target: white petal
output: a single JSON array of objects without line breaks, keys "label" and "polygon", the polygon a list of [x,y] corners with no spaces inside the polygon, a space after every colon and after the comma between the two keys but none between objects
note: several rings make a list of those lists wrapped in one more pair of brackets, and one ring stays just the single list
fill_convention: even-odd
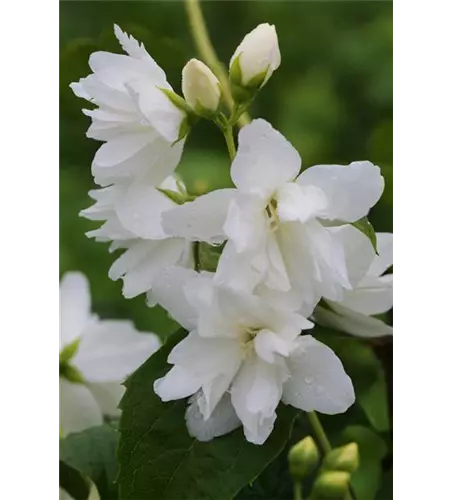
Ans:
[{"label": "white petal", "polygon": [[251,192],[258,190],[269,194],[287,182],[294,180],[301,168],[301,159],[298,153],[290,143],[285,139],[283,135],[273,128],[269,123],[262,119],[256,119],[241,129],[239,133],[237,154],[231,166],[231,177],[236,186],[241,190]]},{"label": "white petal", "polygon": [[70,344],[82,334],[83,330],[94,318],[91,312],[91,300],[89,288],[89,283],[86,277],[80,272],[68,272],[62,278],[60,284],[60,348],[65,345]]},{"label": "white petal", "polygon": [[391,326],[376,318],[359,313],[343,307],[340,304],[328,302],[333,311],[320,307],[316,308],[315,313],[315,321],[322,325],[346,332],[353,335],[366,338],[380,337],[393,334],[393,330]]},{"label": "white petal", "polygon": [[125,387],[118,383],[88,383],[87,385],[101,409],[103,415],[106,415],[113,418],[119,417],[120,411],[118,405],[125,391]]},{"label": "white petal", "polygon": [[319,189],[314,186],[302,186],[294,182],[290,182],[278,188],[275,197],[277,201],[277,213],[281,221],[293,221],[297,220],[304,222],[316,216],[324,211],[328,205],[328,201],[325,194]]},{"label": "white petal", "polygon": [[393,290],[392,275],[386,275],[380,278],[367,277],[362,280],[359,286],[352,290],[346,291],[340,305],[366,315],[374,315],[384,313],[393,307]]},{"label": "white petal", "polygon": [[203,385],[212,382],[217,376],[222,375],[233,376],[240,365],[242,354],[239,342],[235,339],[219,338],[208,338],[200,337],[196,331],[192,331],[178,344],[172,350],[168,358],[168,362],[175,365],[180,366],[202,382]]},{"label": "white petal", "polygon": [[254,340],[254,347],[258,356],[264,361],[270,363],[274,363],[276,354],[286,357],[289,355],[292,346],[292,342],[286,340],[272,331],[264,329],[258,333]]},{"label": "white petal", "polygon": [[103,421],[101,410],[93,395],[85,385],[77,383],[72,383],[60,377],[60,428],[64,435],[67,435],[74,432],[78,432],[93,426],[100,425]]},{"label": "white petal", "polygon": [[185,285],[198,277],[198,273],[191,269],[187,269],[176,266],[172,266],[165,269],[157,274],[153,283],[153,296],[158,303],[163,306],[175,320],[187,330],[191,330],[195,328],[197,319],[197,312],[193,307],[188,300],[184,290]]},{"label": "white petal", "polygon": [[274,364],[269,364],[259,360],[256,356],[249,356],[242,365],[241,369],[233,383],[231,391],[231,400],[237,415],[243,423],[246,439],[250,442],[256,444],[263,444],[271,433],[276,419],[276,408],[281,398],[283,379],[280,372],[280,367]]},{"label": "white petal", "polygon": [[259,195],[241,195],[231,200],[228,209],[224,224],[224,233],[234,244],[238,252],[242,252],[249,250],[257,249],[265,244],[266,234],[269,229],[269,223],[267,215],[265,213],[265,201]]},{"label": "white petal", "polygon": [[265,282],[268,287],[277,291],[286,292],[290,291],[291,287],[290,281],[277,239],[274,232],[268,232],[267,235],[266,245],[267,267],[265,274]]},{"label": "white petal", "polygon": [[132,322],[124,320],[103,320],[84,332],[77,352],[73,359],[74,366],[78,368],[86,380],[90,382],[123,382],[127,376],[134,372],[144,361],[160,347],[161,342],[155,334],[151,333],[138,332]]},{"label": "white petal", "polygon": [[203,442],[210,441],[216,437],[224,435],[236,429],[241,426],[241,422],[237,416],[231,403],[229,394],[225,394],[217,405],[213,413],[208,419],[204,419],[197,402],[199,397],[199,392],[191,399],[185,415],[188,431],[191,436]]},{"label": "white petal", "polygon": [[166,233],[173,236],[183,237],[193,241],[204,241],[214,243],[221,243],[225,238],[223,227],[230,202],[237,190],[231,189],[220,189],[199,197],[195,200],[173,208],[162,215],[163,227]]},{"label": "white petal", "polygon": [[195,377],[189,372],[178,366],[173,366],[167,374],[154,382],[154,392],[165,402],[173,400],[182,399],[192,395],[201,387],[201,381]]},{"label": "white petal", "polygon": [[285,382],[283,392],[283,402],[305,411],[317,411],[328,414],[344,413],[355,401],[354,389],[350,378],[345,372],[340,360],[330,348],[319,342],[309,335],[305,335],[298,338],[299,347],[291,355],[288,360],[288,366],[290,373],[290,378]]},{"label": "white petal", "polygon": [[364,235],[361,231],[350,225],[330,228],[329,230],[333,235],[341,241],[344,249],[345,257],[349,280],[352,286],[356,286],[366,274],[376,255],[372,245],[368,237]]},{"label": "white petal", "polygon": [[318,213],[318,217],[329,220],[334,220],[346,222],[353,222],[367,215],[370,210],[380,198],[384,188],[384,180],[380,172],[380,168],[367,161],[353,162],[349,166],[333,165],[317,165],[302,172],[297,181],[302,186],[315,186],[323,191],[328,201],[328,206]]},{"label": "white petal", "polygon": [[220,285],[226,285],[237,290],[251,292],[254,288],[263,278],[266,267],[265,265],[266,261],[263,248],[261,254],[256,255],[254,251],[238,253],[233,241],[228,241],[224,248],[218,263],[214,279],[214,281]]},{"label": "white petal", "polygon": [[[118,268],[125,273],[122,276],[124,282],[123,291],[123,295],[127,298],[131,298],[136,296],[153,288],[155,279],[158,273],[167,267],[177,265],[185,252],[185,241],[179,238],[168,238],[168,239],[153,241],[147,240],[137,243],[137,245],[148,246],[149,250],[143,258],[135,264],[133,264],[133,259],[128,257],[127,254],[132,251],[132,248],[120,257],[124,261],[118,262]],[[113,274],[113,267],[110,273]]]},{"label": "white petal", "polygon": [[393,265],[393,233],[377,233],[377,244],[378,254],[372,263],[368,272],[368,276],[379,276],[383,274],[387,269]]},{"label": "white petal", "polygon": [[135,155],[151,142],[153,141],[153,137],[148,131],[137,133],[124,135],[103,144],[96,153],[94,160],[94,163],[100,167],[108,167],[117,165],[131,158]]},{"label": "white petal", "polygon": [[116,209],[119,220],[124,227],[138,237],[146,239],[161,239],[167,236],[162,227],[162,213],[167,210],[173,208],[176,204],[152,185],[144,182],[140,179],[130,185],[126,192],[116,204]]},{"label": "white petal", "polygon": [[136,102],[143,116],[154,129],[167,141],[171,144],[178,140],[180,126],[186,115],[183,111],[176,107],[164,93],[161,89],[156,86],[151,85],[145,81],[135,81],[129,83],[128,88],[131,95]]}]

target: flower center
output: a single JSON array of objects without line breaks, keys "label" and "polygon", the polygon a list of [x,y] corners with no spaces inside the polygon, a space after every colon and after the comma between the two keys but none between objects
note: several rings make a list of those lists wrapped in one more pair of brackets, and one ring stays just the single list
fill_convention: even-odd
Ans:
[{"label": "flower center", "polygon": [[265,210],[269,220],[270,226],[271,231],[275,231],[278,229],[279,223],[279,218],[277,212],[277,202],[275,199],[271,199]]},{"label": "flower center", "polygon": [[241,339],[240,343],[242,351],[245,357],[247,357],[249,353],[253,351],[254,347],[254,339],[262,328],[260,327],[243,327],[241,331]]}]

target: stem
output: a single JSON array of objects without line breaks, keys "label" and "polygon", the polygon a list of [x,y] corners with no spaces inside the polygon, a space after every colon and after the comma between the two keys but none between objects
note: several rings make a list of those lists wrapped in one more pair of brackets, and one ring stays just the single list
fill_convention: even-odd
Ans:
[{"label": "stem", "polygon": [[199,272],[201,268],[200,255],[200,242],[197,241],[193,243],[193,253],[194,265],[194,269],[195,271]]},{"label": "stem", "polygon": [[296,479],[293,483],[293,490],[294,500],[302,500],[302,485],[301,481],[297,480]]},{"label": "stem", "polygon": [[332,449],[331,445],[325,432],[315,411],[307,412],[307,416],[310,424],[313,430],[322,449],[325,454],[331,451]]},{"label": "stem", "polygon": [[[211,42],[204,19],[199,0],[185,0],[186,10],[192,35],[198,52],[203,61],[209,66],[220,82],[226,104],[232,113],[234,109],[234,102],[231,91],[229,81],[228,74],[224,66],[220,61]],[[239,126],[243,126],[251,121],[248,113],[243,113],[238,120]]]},{"label": "stem", "polygon": [[235,159],[236,153],[236,149],[235,142],[233,134],[233,130],[232,126],[227,126],[224,131],[224,135],[226,142],[229,154],[231,161]]}]

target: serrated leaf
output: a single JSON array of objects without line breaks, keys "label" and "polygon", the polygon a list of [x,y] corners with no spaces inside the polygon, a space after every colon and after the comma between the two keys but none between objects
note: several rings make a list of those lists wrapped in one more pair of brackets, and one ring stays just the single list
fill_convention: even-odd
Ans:
[{"label": "serrated leaf", "polygon": [[358,468],[353,474],[351,480],[351,485],[355,496],[357,500],[373,500],[376,496],[379,489],[382,473],[382,469],[381,462],[387,453],[387,446],[383,439],[370,429],[362,426],[357,426],[353,425],[346,428],[342,433],[341,440],[343,444],[354,442],[358,444],[360,464]]},{"label": "serrated leaf", "polygon": [[118,433],[114,428],[106,424],[96,427],[90,428],[78,433],[71,434],[65,438],[60,440],[60,461],[69,467],[92,480],[95,484],[101,496],[102,500],[114,500],[118,498],[117,493],[117,487],[115,483],[117,474],[116,457],[116,449],[118,438]]},{"label": "serrated leaf", "polygon": [[378,254],[377,241],[375,230],[370,222],[367,217],[364,217],[351,224],[353,226],[360,231],[366,236],[368,237],[376,253]]},{"label": "serrated leaf", "polygon": [[185,426],[186,400],[163,403],[153,390],[154,381],[164,375],[168,370],[167,358],[170,351],[186,334],[180,329],[167,343],[135,372],[126,382],[127,390],[121,402],[120,439],[118,452],[119,468],[119,491],[121,500],[175,500],[212,500],[226,500],[234,497],[241,488],[255,480],[263,469],[282,451],[289,437],[297,411],[292,408],[283,406],[279,409],[275,429],[264,445],[258,446],[246,442],[242,428],[207,443],[202,443],[189,436]]}]

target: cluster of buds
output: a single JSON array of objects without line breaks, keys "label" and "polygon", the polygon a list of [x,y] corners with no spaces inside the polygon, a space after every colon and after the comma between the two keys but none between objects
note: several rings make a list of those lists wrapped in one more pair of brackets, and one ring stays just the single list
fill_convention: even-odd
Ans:
[{"label": "cluster of buds", "polygon": [[310,497],[311,500],[332,499],[342,499],[347,498],[351,474],[359,467],[359,458],[358,447],[356,443],[351,443],[341,447],[332,450],[326,454],[319,469],[320,457],[318,449],[312,437],[308,436],[292,447],[289,452],[288,456],[290,473],[293,479],[296,488],[301,488],[301,482],[316,471],[319,467],[318,475],[314,481]]}]

